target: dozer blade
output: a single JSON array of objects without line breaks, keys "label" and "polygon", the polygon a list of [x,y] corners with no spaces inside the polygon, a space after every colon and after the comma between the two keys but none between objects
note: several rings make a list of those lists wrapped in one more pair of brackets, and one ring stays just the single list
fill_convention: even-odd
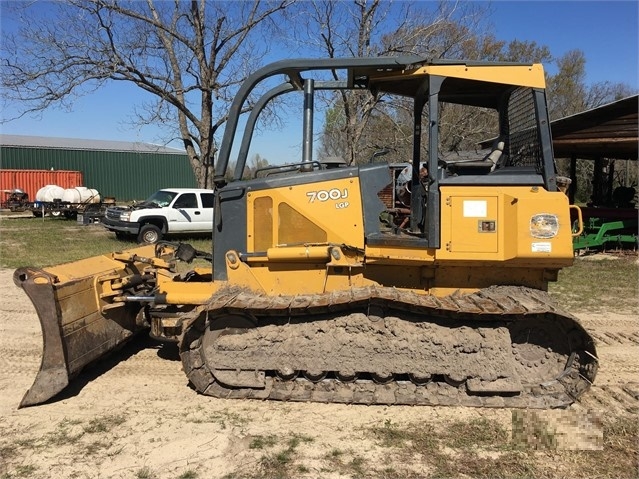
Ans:
[{"label": "dozer blade", "polygon": [[[133,275],[141,275],[142,264],[134,261],[124,262],[105,255],[44,269],[26,267],[17,269],[14,274],[14,283],[25,291],[36,309],[43,334],[43,351],[41,365],[34,382],[21,401],[19,408],[43,403],[62,391],[73,377],[79,373],[83,367],[105,355],[146,327],[139,314],[141,307],[139,303],[113,303],[112,298],[121,292],[112,290],[115,281]],[[139,255],[152,253],[152,249],[146,247],[133,250]]]}]

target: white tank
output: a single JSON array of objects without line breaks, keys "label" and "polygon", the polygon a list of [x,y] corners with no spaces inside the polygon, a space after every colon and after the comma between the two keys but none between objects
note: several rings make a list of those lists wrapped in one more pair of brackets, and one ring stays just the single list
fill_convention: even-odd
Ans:
[{"label": "white tank", "polygon": [[62,201],[72,203],[80,203],[81,201],[81,196],[80,192],[78,188],[71,188],[69,189],[65,189],[62,197]]},{"label": "white tank", "polygon": [[101,198],[99,192],[94,189],[90,189],[86,187],[77,187],[75,188],[66,189],[63,194],[62,201],[72,203],[99,203]]},{"label": "white tank", "polygon": [[100,203],[100,195],[98,191],[94,189],[90,189],[86,187],[77,187],[64,190],[64,193],[62,197],[62,201],[72,203]]},{"label": "white tank", "polygon": [[82,203],[100,203],[101,198],[99,193],[96,189],[86,188],[85,187],[83,199]]},{"label": "white tank", "polygon": [[55,200],[62,200],[63,195],[65,190],[61,187],[56,185],[47,185],[38,190],[36,194],[36,201],[45,202],[52,202]]}]

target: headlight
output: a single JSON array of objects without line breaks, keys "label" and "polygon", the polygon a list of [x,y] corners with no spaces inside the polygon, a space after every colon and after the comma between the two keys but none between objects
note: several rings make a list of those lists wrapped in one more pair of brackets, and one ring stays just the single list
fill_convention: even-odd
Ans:
[{"label": "headlight", "polygon": [[557,235],[559,227],[558,217],[553,214],[539,214],[531,216],[530,227],[530,232],[533,237],[538,238],[552,238]]},{"label": "headlight", "polygon": [[120,215],[120,220],[126,222],[130,221],[130,218],[131,212],[122,212]]}]

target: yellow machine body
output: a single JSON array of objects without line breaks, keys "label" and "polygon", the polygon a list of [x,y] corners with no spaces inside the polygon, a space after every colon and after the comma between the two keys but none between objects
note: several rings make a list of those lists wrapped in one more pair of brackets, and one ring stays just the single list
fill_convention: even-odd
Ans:
[{"label": "yellow machine body", "polygon": [[[458,290],[472,291],[497,284],[519,284],[546,290],[548,281],[556,280],[557,271],[573,262],[571,227],[566,194],[559,192],[548,192],[536,187],[476,187],[442,187],[442,248],[437,250],[394,246],[367,246],[363,244],[364,233],[358,180],[351,179],[304,187],[248,193],[247,208],[248,253],[255,254],[240,262],[240,252],[228,251],[226,265],[230,283],[273,294],[291,294],[336,291],[356,286],[389,285],[422,293],[443,296]],[[200,296],[196,303],[211,295],[210,285],[195,285],[169,281],[161,286],[173,304],[193,304],[193,296]],[[540,215],[556,218],[558,227],[556,233],[546,233],[534,220]],[[321,196],[324,201],[317,200],[317,191],[329,193]]]}]

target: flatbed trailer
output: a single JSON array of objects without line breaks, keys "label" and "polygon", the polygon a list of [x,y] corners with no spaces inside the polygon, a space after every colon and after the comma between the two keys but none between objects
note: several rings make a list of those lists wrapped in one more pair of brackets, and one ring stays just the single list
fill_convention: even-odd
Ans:
[{"label": "flatbed trailer", "polygon": [[68,219],[76,220],[81,224],[99,223],[104,216],[107,208],[115,204],[115,198],[106,198],[98,203],[74,203],[61,201],[45,202],[36,201],[28,204],[27,208],[32,212],[35,217],[43,217],[47,215],[54,217],[58,217],[62,216]]}]

